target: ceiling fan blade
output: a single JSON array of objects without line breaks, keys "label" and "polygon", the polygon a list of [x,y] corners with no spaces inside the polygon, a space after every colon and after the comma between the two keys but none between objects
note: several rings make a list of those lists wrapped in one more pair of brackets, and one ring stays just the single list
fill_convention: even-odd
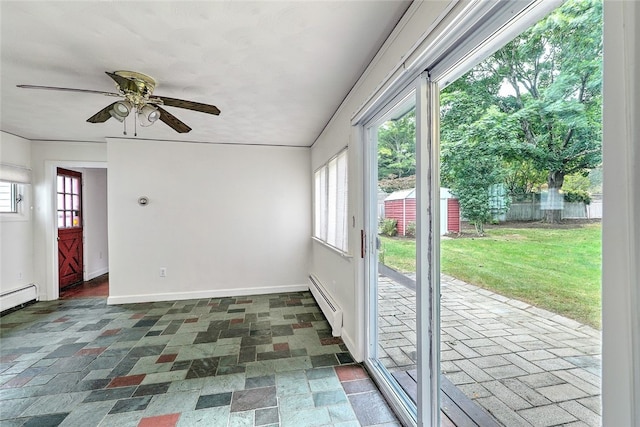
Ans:
[{"label": "ceiling fan blade", "polygon": [[181,108],[216,115],[220,115],[220,111],[216,106],[196,102],[178,99],[154,95],[155,98],[159,98],[163,101],[163,105]]},{"label": "ceiling fan blade", "polygon": [[112,78],[124,92],[138,92],[138,87],[134,81],[130,79],[111,72],[105,72],[108,76]]},{"label": "ceiling fan blade", "polygon": [[101,110],[88,119],[87,118],[87,122],[94,123],[101,123],[105,122],[109,119],[111,118],[111,114],[109,112],[112,108],[115,103],[116,102],[114,102]]},{"label": "ceiling fan blade", "polygon": [[170,113],[164,109],[156,105],[155,106],[160,112],[160,120],[172,128],[179,133],[189,133],[192,129],[187,125],[178,119]]},{"label": "ceiling fan blade", "polygon": [[64,91],[75,92],[88,93],[99,94],[107,96],[113,96],[120,97],[121,95],[117,93],[108,92],[92,90],[71,88],[57,87],[46,86],[30,85],[16,85],[20,88],[35,89],[47,90]]}]

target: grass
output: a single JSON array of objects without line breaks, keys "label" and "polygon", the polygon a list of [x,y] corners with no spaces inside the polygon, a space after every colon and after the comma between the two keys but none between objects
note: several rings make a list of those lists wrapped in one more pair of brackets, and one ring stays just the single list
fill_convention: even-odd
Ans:
[{"label": "grass", "polygon": [[[577,228],[562,229],[534,228],[492,228],[486,230],[486,236],[481,238],[465,238],[443,239],[441,245],[441,268],[443,273],[511,298],[520,300],[600,329],[601,325],[601,224],[588,224]],[[405,272],[415,272],[415,240],[381,237],[384,263],[397,270]]]}]

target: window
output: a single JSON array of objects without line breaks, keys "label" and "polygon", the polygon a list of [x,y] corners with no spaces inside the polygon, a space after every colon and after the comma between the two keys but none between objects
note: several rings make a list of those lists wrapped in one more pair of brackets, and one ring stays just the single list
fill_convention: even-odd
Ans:
[{"label": "window", "polygon": [[80,173],[76,172],[63,170],[59,168],[57,179],[57,200],[58,228],[64,228],[81,227],[80,214],[81,207],[80,192],[81,181],[80,178]]},{"label": "window", "polygon": [[17,213],[17,197],[18,199],[17,185],[16,183],[6,182],[0,182],[0,213]]},{"label": "window", "polygon": [[348,188],[347,165],[347,150],[345,149],[316,171],[314,175],[314,237],[344,252],[348,250],[347,227],[347,202]]}]

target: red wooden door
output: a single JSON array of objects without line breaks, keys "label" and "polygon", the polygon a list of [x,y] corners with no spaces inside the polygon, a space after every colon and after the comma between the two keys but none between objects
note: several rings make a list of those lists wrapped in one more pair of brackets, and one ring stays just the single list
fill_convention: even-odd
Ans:
[{"label": "red wooden door", "polygon": [[57,204],[59,279],[59,287],[61,288],[83,281],[83,238],[82,205],[82,177],[81,173],[64,169],[58,167],[57,174]]}]

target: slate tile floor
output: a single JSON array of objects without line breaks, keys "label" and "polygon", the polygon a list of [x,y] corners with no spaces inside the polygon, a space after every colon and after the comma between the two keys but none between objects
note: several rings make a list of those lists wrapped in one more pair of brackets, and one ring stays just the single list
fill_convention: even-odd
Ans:
[{"label": "slate tile floor", "polygon": [[354,362],[341,340],[331,336],[329,326],[309,292],[108,306],[105,298],[65,299],[34,304],[0,318],[0,426],[119,426],[282,426],[400,426],[398,421],[363,368]]}]

